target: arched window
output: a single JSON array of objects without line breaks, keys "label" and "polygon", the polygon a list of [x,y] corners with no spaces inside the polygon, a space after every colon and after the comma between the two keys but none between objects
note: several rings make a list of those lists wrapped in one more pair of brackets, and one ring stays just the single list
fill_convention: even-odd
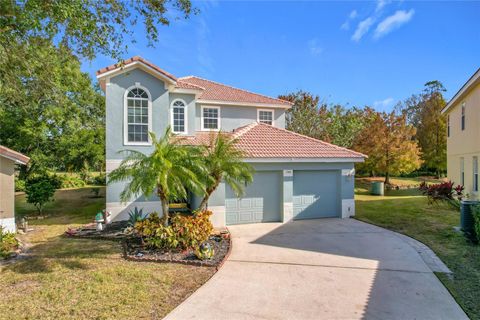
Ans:
[{"label": "arched window", "polygon": [[150,97],[148,92],[144,89],[137,86],[128,91],[126,98],[126,125],[125,129],[126,144],[149,144],[149,131],[151,131],[151,116]]},{"label": "arched window", "polygon": [[172,129],[174,133],[186,133],[187,131],[186,104],[183,100],[177,99],[172,102],[171,113],[171,118],[172,124],[171,122]]}]

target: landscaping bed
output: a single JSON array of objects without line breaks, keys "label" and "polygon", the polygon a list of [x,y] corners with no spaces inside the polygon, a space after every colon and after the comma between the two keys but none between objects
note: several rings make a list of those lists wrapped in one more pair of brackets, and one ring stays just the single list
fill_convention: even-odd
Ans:
[{"label": "landscaping bed", "polygon": [[212,258],[208,260],[201,260],[196,257],[194,250],[190,249],[179,251],[168,251],[152,250],[145,247],[139,238],[128,238],[123,241],[124,256],[127,260],[153,262],[170,262],[191,265],[213,267],[220,267],[225,259],[227,258],[230,251],[231,245],[230,235],[227,232],[222,234],[214,235],[207,241],[212,247],[214,251],[214,254]]}]

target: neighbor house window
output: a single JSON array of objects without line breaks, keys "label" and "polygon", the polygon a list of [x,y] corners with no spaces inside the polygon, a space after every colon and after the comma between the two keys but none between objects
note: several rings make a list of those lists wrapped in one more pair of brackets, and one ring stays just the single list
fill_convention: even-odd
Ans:
[{"label": "neighbor house window", "polygon": [[462,156],[460,159],[460,184],[463,186],[465,182],[464,177],[465,179],[464,164],[464,159]]},{"label": "neighbor house window", "polygon": [[174,100],[172,104],[172,111],[171,109],[172,117],[172,129],[174,133],[184,133],[187,131],[186,128],[186,103],[182,100]]},{"label": "neighbor house window", "polygon": [[462,104],[461,115],[461,129],[462,131],[465,130],[465,103]]},{"label": "neighbor house window", "polygon": [[218,107],[202,107],[202,129],[207,130],[218,130],[220,127],[220,108]]},{"label": "neighbor house window", "polygon": [[450,115],[447,115],[447,137],[450,137]]},{"label": "neighbor house window", "polygon": [[273,111],[271,110],[258,110],[258,115],[257,113],[258,118],[257,121],[261,123],[264,123],[269,125],[273,125]]},{"label": "neighbor house window", "polygon": [[479,157],[475,156],[473,158],[473,191],[477,192],[478,190],[478,158]]},{"label": "neighbor house window", "polygon": [[151,125],[151,116],[150,97],[146,90],[136,86],[128,91],[126,95],[126,130],[125,135],[126,137],[125,142],[128,144],[149,144],[149,133]]}]

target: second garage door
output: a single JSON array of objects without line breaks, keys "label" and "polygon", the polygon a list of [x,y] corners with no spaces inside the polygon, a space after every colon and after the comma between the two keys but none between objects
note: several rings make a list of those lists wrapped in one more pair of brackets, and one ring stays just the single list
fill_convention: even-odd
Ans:
[{"label": "second garage door", "polygon": [[249,223],[268,222],[281,221],[282,182],[282,171],[260,171],[255,173],[253,182],[246,187],[244,196],[241,198],[237,198],[231,188],[226,186],[225,208],[226,212],[226,225]]},{"label": "second garage door", "polygon": [[293,209],[294,219],[307,219],[329,217],[339,217],[339,175],[338,171],[294,171],[293,186]]}]

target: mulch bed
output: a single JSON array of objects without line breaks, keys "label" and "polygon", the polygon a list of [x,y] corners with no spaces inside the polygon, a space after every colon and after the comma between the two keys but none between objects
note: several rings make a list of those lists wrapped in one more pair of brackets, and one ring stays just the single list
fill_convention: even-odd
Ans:
[{"label": "mulch bed", "polygon": [[122,243],[124,258],[131,261],[167,263],[175,263],[199,266],[215,267],[218,269],[223,263],[229,255],[231,248],[231,241],[229,232],[225,229],[212,235],[208,241],[214,250],[214,256],[209,260],[199,260],[192,249],[181,251],[166,251],[152,250],[143,246],[139,238],[122,232],[127,226],[126,221],[111,222],[101,231],[97,231],[95,222],[77,229],[68,229],[65,233],[66,237],[105,240],[110,240],[119,241]]},{"label": "mulch bed", "polygon": [[188,250],[175,252],[167,251],[163,252],[158,250],[151,250],[142,246],[139,238],[130,238],[123,241],[124,257],[128,260],[135,261],[167,263],[177,263],[191,265],[213,267],[219,268],[230,253],[231,245],[230,235],[227,233],[223,235],[212,235],[208,241],[214,250],[214,256],[209,260],[199,260],[195,255],[194,251],[190,249]]}]

